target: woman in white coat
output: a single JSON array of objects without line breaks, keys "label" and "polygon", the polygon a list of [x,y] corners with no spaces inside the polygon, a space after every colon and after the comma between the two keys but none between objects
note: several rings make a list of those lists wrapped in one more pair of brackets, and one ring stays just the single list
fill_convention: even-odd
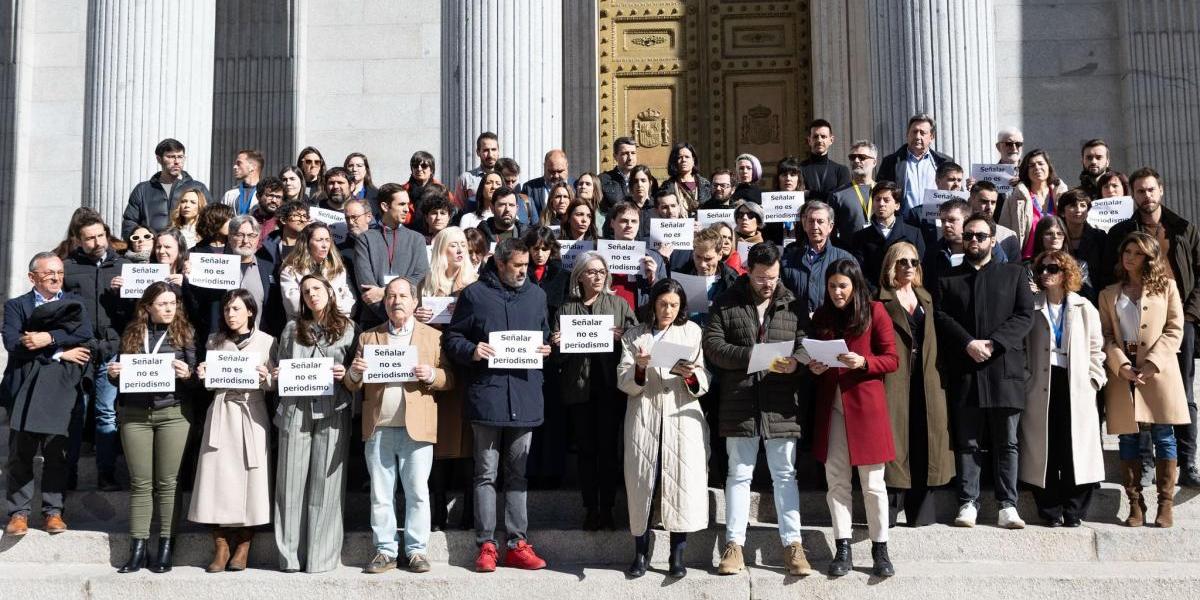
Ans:
[{"label": "woman in white coat", "polygon": [[297,244],[280,266],[280,286],[284,308],[288,321],[296,320],[301,308],[301,297],[300,282],[307,274],[319,275],[330,283],[334,291],[336,309],[345,316],[350,316],[355,303],[355,296],[349,287],[347,273],[333,240],[329,227],[325,223],[313,222],[301,231]]},{"label": "woman in white coat", "polygon": [[1078,293],[1083,279],[1079,264],[1066,251],[1054,250],[1037,255],[1032,265],[1037,292],[1034,299],[1035,314],[1027,342],[1027,362],[1030,378],[1026,387],[1026,407],[1020,423],[1019,479],[1034,486],[1034,496],[1040,516],[1047,527],[1079,527],[1096,483],[1105,478],[1096,395],[1107,381],[1104,365],[1103,336],[1098,310]]},{"label": "woman in white coat", "polygon": [[[661,497],[660,510],[663,527],[670,533],[669,575],[677,579],[687,574],[682,560],[687,532],[703,530],[708,526],[707,469],[709,432],[698,398],[707,392],[710,381],[701,350],[702,328],[687,319],[685,294],[681,284],[669,278],[654,283],[649,294],[650,320],[626,331],[622,339],[622,356],[617,368],[618,386],[628,397],[624,426],[624,472],[631,532],[635,537],[635,558],[627,573],[635,578],[645,574],[649,555],[651,513],[656,490]],[[694,354],[669,368],[651,366],[651,354],[658,343],[669,343],[694,349]]]},{"label": "woman in white coat", "polygon": [[[253,327],[260,309],[251,294],[242,288],[225,292],[221,302],[222,321],[218,332],[210,336],[207,344],[209,360],[215,351],[255,353],[257,361],[253,365],[257,384],[256,388],[224,387],[219,380],[214,382],[215,396],[207,411],[188,519],[194,522],[214,525],[214,557],[206,572],[240,571],[246,568],[254,526],[270,523],[271,513],[268,438],[271,422],[264,394],[273,387],[272,369],[274,365],[275,338]],[[197,377],[204,379],[208,365],[202,362],[197,368]]]}]

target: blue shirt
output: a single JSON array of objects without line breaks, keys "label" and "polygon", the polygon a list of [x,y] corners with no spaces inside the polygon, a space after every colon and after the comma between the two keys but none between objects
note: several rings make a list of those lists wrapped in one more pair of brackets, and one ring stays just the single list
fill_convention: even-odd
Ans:
[{"label": "blue shirt", "polygon": [[918,158],[909,150],[902,166],[904,194],[904,202],[906,211],[920,207],[924,201],[923,197],[926,189],[936,189],[936,166],[931,152],[927,150],[922,157]]},{"label": "blue shirt", "polygon": [[36,289],[33,290],[34,294],[34,298],[35,308],[40,307],[41,305],[60,300],[63,298],[63,291],[61,290],[51,297],[47,298],[43,297]]}]

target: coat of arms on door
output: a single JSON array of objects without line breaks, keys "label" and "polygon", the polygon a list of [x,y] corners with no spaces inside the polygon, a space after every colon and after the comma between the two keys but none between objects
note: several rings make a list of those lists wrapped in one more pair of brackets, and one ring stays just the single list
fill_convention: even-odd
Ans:
[{"label": "coat of arms on door", "polygon": [[633,137],[639,146],[647,148],[663,146],[669,146],[671,142],[670,126],[660,110],[653,108],[649,108],[637,114],[632,124]]},{"label": "coat of arms on door", "polygon": [[771,109],[762,105],[758,105],[749,109],[742,119],[741,143],[752,145],[778,144],[780,140],[780,124],[779,115],[773,113]]}]

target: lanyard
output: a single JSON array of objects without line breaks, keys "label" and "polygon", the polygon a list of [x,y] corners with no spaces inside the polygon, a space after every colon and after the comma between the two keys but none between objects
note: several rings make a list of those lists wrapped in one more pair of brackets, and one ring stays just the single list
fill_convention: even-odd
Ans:
[{"label": "lanyard", "polygon": [[[397,244],[398,226],[392,229],[391,236],[391,243],[388,244],[386,236],[384,240],[388,251],[388,266],[389,270],[388,273],[392,272],[391,270],[394,259],[394,251]],[[386,224],[381,231],[381,232],[387,229]]]},{"label": "lanyard", "polygon": [[248,187],[243,183],[239,183],[239,197],[238,201],[237,214],[242,215],[247,214],[249,211],[253,191],[248,193]]},{"label": "lanyard", "polygon": [[143,343],[143,347],[146,354],[156,354],[158,353],[165,340],[168,336],[168,331],[164,331],[164,332],[151,351],[149,340],[149,331],[147,330],[144,336]]},{"label": "lanyard", "polygon": [[1064,330],[1064,322],[1066,307],[1066,300],[1064,299],[1062,303],[1056,320],[1054,319],[1051,305],[1047,305],[1048,312],[1051,313],[1051,326],[1056,349],[1061,349],[1062,345],[1062,337]]},{"label": "lanyard", "polygon": [[859,188],[859,184],[851,184],[854,190],[858,199],[858,201],[863,210],[864,216],[869,219],[872,211],[872,205],[873,199],[870,197],[864,198]]}]

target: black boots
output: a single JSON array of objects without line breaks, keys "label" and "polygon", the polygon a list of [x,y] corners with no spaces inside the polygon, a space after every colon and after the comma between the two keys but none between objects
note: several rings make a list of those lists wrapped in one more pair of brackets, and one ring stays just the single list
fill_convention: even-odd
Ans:
[{"label": "black boots", "polygon": [[839,539],[835,540],[836,546],[835,555],[828,568],[827,574],[832,577],[840,577],[849,573],[853,567],[850,539]]},{"label": "black boots", "polygon": [[171,571],[173,562],[172,557],[173,550],[172,545],[172,539],[169,537],[159,537],[158,551],[155,559],[155,563],[151,566],[151,571],[157,573],[165,573]]},{"label": "black boots", "polygon": [[669,569],[668,573],[669,577],[678,579],[686,576],[687,570],[684,564],[684,550],[686,546],[682,543],[677,542],[674,538],[677,534],[672,533],[672,545],[669,558]]},{"label": "black boots", "polygon": [[[646,530],[642,535],[635,537],[635,555],[633,561],[625,573],[630,577],[637,578],[645,575],[648,568],[649,543],[650,531]],[[592,511],[589,508],[589,515]]]},{"label": "black boots", "polygon": [[872,548],[873,568],[872,572],[874,576],[883,578],[892,577],[895,573],[894,567],[889,558],[887,548],[887,542],[872,542]]},{"label": "black boots", "polygon": [[130,556],[126,564],[119,569],[118,573],[133,573],[138,571],[147,565],[147,545],[145,539],[132,538],[131,543]]}]

